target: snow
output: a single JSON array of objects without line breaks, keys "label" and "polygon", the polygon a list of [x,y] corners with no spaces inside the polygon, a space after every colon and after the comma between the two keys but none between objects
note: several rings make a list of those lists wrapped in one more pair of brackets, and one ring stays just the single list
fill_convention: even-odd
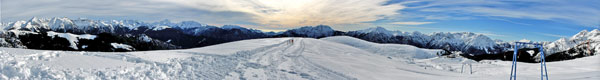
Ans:
[{"label": "snow", "polygon": [[532,43],[532,41],[530,40],[524,39],[522,39],[517,42],[519,42]]},{"label": "snow", "polygon": [[116,43],[111,43],[111,46],[113,46],[113,48],[118,49],[124,49],[130,51],[134,49],[132,46],[126,44]]},{"label": "snow", "polygon": [[[186,49],[181,51],[185,51],[190,52],[188,51],[197,52],[201,52],[207,54],[208,54],[229,55],[234,54],[237,52],[248,50],[252,50],[258,48],[267,46],[272,45],[283,42],[292,38],[271,38],[267,39],[254,39],[231,42],[219,44],[219,46],[209,46],[200,48]],[[232,47],[227,47],[227,46],[231,46]],[[177,50],[175,51],[180,51],[178,50]]]},{"label": "snow", "polygon": [[489,48],[492,49],[496,45],[494,40],[493,40],[488,37],[481,34],[477,34],[470,32],[458,32],[454,33],[433,33],[429,35],[432,39],[433,40],[431,44],[443,45],[447,43],[451,44],[460,45],[470,46],[475,47],[481,49]]},{"label": "snow", "polygon": [[156,31],[161,30],[163,30],[171,27],[167,26],[157,26],[152,29],[152,30]]},{"label": "snow", "polygon": [[[0,48],[0,79],[4,80],[21,79],[140,79],[164,79],[168,80],[191,79],[198,79],[219,80],[224,79],[243,80],[247,79],[256,80],[264,80],[268,79],[279,80],[349,80],[353,79],[364,80],[396,80],[400,79],[413,80],[438,80],[442,79],[455,80],[504,80],[509,77],[511,61],[487,60],[477,62],[461,57],[451,58],[431,55],[440,50],[430,49],[422,49],[407,45],[393,44],[383,44],[371,43],[350,37],[344,36],[337,36],[320,39],[304,38],[272,38],[245,40],[199,48],[179,50],[171,50],[128,52],[97,52],[63,51],[34,50],[7,48]],[[572,60],[547,63],[550,79],[565,80],[600,80],[600,57],[596,55]],[[522,63],[518,62],[518,78],[528,80],[539,79],[539,63]],[[473,74],[465,73],[460,73],[462,64],[473,64]]]},{"label": "snow", "polygon": [[144,34],[143,33],[140,37],[143,41],[147,42],[151,42],[153,39],[148,36]]},{"label": "snow", "polygon": [[[168,20],[158,21],[160,22],[146,23],[141,21],[135,20],[94,20],[82,18],[76,19],[70,19],[66,17],[62,17],[60,18],[56,17],[52,18],[40,18],[34,17],[29,20],[25,20],[12,22],[8,24],[3,24],[0,31],[19,30],[23,30],[35,32],[39,32],[41,30],[50,30],[58,32],[66,32],[70,30],[78,31],[82,31],[99,30],[101,34],[101,32],[117,32],[114,30],[118,30],[126,28],[127,29],[137,30],[141,26],[149,27],[150,29],[155,31],[159,30],[163,30],[169,28],[181,29],[185,29],[185,33],[188,34],[198,35],[201,34],[207,30],[215,28],[220,28],[214,26],[203,24],[193,21],[185,21],[177,23],[173,23]],[[247,29],[241,31],[247,31],[257,33],[263,33],[259,30],[253,29],[248,29],[241,27],[233,25],[224,25],[222,29]]]},{"label": "snow", "polygon": [[178,28],[183,28],[184,29],[189,28],[202,27],[207,26],[194,21],[183,21],[179,23],[176,25],[180,27]]},{"label": "snow", "polygon": [[128,20],[123,20],[119,21],[115,20],[110,21],[92,20],[83,18],[72,20],[68,18],[64,17],[60,18],[55,17],[53,18],[41,18],[33,17],[33,18],[27,21],[15,21],[15,22],[8,25],[3,29],[8,30],[19,30],[26,29],[34,32],[38,32],[43,29],[59,31],[57,30],[63,30],[58,32],[64,32],[71,29],[85,30],[100,29],[105,29],[109,32],[113,32],[114,29],[118,27],[127,27],[130,29],[141,26],[145,26],[149,25],[140,21]]},{"label": "snow", "polygon": [[63,32],[66,32],[66,29],[69,29],[75,27],[75,23],[71,20],[65,17],[63,18],[57,18],[55,17],[53,18],[49,21],[48,26],[52,26],[54,27],[50,27],[54,30],[63,29]]},{"label": "snow", "polygon": [[596,51],[600,51],[600,31],[597,29],[595,29],[591,31],[584,30],[578,33],[570,38],[560,38],[560,39],[548,44],[544,45],[545,50],[547,50],[546,53],[550,53],[548,55],[552,54],[553,53],[567,50],[574,47],[578,45],[581,45],[585,43],[590,43],[590,47]]},{"label": "snow", "polygon": [[85,34],[79,35],[68,33],[61,33],[50,31],[48,31],[47,34],[47,36],[49,36],[53,38],[56,36],[67,39],[69,41],[70,45],[70,47],[74,49],[78,49],[77,45],[78,39],[87,39],[92,40],[96,38],[96,35]]},{"label": "snow", "polygon": [[17,35],[17,37],[21,35],[32,34],[39,34],[36,32],[27,31],[13,30],[9,30],[9,32],[11,32],[15,34],[16,37]]},{"label": "snow", "polygon": [[321,39],[324,40],[339,43],[348,45],[368,51],[372,52],[376,54],[380,54],[385,56],[402,57],[408,57],[412,58],[423,59],[435,57],[437,56],[436,52],[441,52],[444,50],[434,49],[422,49],[411,45],[397,44],[379,44],[366,41],[351,37],[347,36],[335,36],[331,37],[328,37]]},{"label": "snow", "polygon": [[82,39],[87,39],[92,40],[96,38],[97,36],[96,35],[86,34],[81,34],[83,35],[78,35],[77,38]]},{"label": "snow", "polygon": [[292,32],[296,34],[303,34],[307,36],[308,37],[316,38],[317,37],[325,36],[329,36],[333,35],[334,30],[330,27],[325,25],[319,25],[317,26],[313,26],[315,27],[309,26],[307,26],[295,29],[288,30],[287,32]]},{"label": "snow", "polygon": [[245,28],[235,25],[224,25],[220,28],[228,30],[235,29],[245,29]]},{"label": "snow", "polygon": [[[423,44],[419,46],[425,46],[442,47],[448,45],[452,45],[451,47],[459,48],[459,50],[464,51],[470,51],[467,49],[474,48],[480,50],[484,50],[487,52],[494,50],[497,42],[493,40],[486,36],[481,34],[477,34],[470,32],[451,32],[453,33],[448,32],[444,33],[445,32],[436,32],[429,34],[424,34],[417,31],[411,33],[407,32],[397,31],[389,31],[382,27],[376,27],[374,28],[370,28],[362,30],[347,32],[351,35],[359,35],[363,36],[370,37],[370,39],[382,39],[381,42],[395,42],[393,38],[396,37],[402,37],[407,38],[416,43]],[[470,53],[473,54],[475,53]]]},{"label": "snow", "polygon": [[388,35],[397,36],[403,33],[400,31],[390,31],[382,27],[376,27],[374,28],[370,28],[362,30],[358,30],[357,32],[364,33],[380,33]]},{"label": "snow", "polygon": [[83,50],[84,49],[88,47],[88,45],[82,45]]}]

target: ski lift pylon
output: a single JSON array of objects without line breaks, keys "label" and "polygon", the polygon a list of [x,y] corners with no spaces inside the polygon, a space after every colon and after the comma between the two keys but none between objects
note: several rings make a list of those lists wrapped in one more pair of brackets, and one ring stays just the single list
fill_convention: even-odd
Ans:
[{"label": "ski lift pylon", "polygon": [[535,47],[540,49],[540,62],[541,80],[545,80],[543,79],[546,78],[546,80],[548,80],[548,75],[545,60],[545,56],[543,48],[543,44],[533,43],[517,42],[516,42],[514,47],[513,45],[514,51],[512,60],[512,64],[511,71],[510,80],[516,80],[517,70],[517,60],[518,50],[520,46],[529,45],[534,45]]}]

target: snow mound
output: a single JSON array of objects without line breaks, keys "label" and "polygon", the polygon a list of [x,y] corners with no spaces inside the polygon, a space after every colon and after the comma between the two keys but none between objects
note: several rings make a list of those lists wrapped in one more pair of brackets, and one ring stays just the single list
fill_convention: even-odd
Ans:
[{"label": "snow mound", "polygon": [[365,50],[369,51],[373,53],[379,54],[387,56],[400,57],[409,57],[413,58],[422,59],[437,57],[443,50],[435,49],[422,49],[411,45],[397,44],[379,44],[366,41],[352,37],[346,36],[334,36],[332,37],[321,38],[324,40],[339,43],[348,45]]}]

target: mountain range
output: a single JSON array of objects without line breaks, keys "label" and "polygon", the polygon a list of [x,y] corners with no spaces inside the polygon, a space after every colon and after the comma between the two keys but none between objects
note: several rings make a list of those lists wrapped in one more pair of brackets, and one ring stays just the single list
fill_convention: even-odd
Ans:
[{"label": "mountain range", "polygon": [[[388,30],[382,27],[377,27],[353,31],[337,31],[326,25],[306,26],[281,32],[263,32],[259,30],[246,28],[235,25],[214,26],[191,21],[185,21],[176,23],[166,20],[150,23],[134,20],[102,20],[59,18],[39,18],[35,17],[29,20],[11,22],[1,24],[0,42],[0,46],[4,47],[36,49],[57,50],[88,51],[134,51],[157,50],[182,49],[200,47],[241,40],[262,38],[293,37],[324,38],[324,37],[345,35],[376,43],[409,44],[420,48],[437,49],[442,49],[448,52],[459,52],[468,58],[481,59],[499,59],[512,60],[506,57],[512,55],[512,47],[513,43],[518,41],[507,42],[499,40],[493,40],[485,35],[468,32],[438,32],[426,34],[417,31],[413,32],[393,31]],[[562,38],[553,42],[534,42],[544,44],[544,51],[551,60],[563,60],[592,55],[597,54],[600,49],[600,32],[596,29],[591,31],[584,30],[570,38]],[[533,51],[533,53],[529,53],[529,57],[523,57],[525,61],[529,61],[534,62],[539,61],[539,51]],[[524,49],[520,49],[519,52],[526,53],[531,50],[536,50],[532,47],[525,47]]]}]

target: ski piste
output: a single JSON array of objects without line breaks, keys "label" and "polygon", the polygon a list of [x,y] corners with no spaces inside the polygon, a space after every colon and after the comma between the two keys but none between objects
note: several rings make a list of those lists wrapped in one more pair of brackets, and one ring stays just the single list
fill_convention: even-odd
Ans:
[{"label": "ski piste", "polygon": [[[512,65],[510,61],[491,60],[475,61],[463,57],[450,58],[436,55],[439,49],[422,49],[410,45],[394,44],[378,44],[346,36],[336,36],[319,39],[305,38],[272,38],[245,40],[199,48],[176,50],[146,51],[132,52],[94,52],[35,50],[8,48],[0,48],[0,70],[2,80],[19,79],[140,79],[231,79],[235,80],[240,79],[262,79],[281,79],[304,80],[316,79],[337,80],[393,80],[397,79],[418,80],[436,80],[443,79],[466,80],[505,80],[510,66]],[[582,80],[597,80],[600,72],[596,67],[600,65],[599,56],[591,56],[573,60],[547,63],[552,72],[548,78],[567,80],[577,79]],[[539,63],[519,63],[519,79],[531,80],[539,78]],[[461,73],[461,68],[464,63],[472,63],[472,74]],[[295,41],[290,45],[291,39]]]}]

